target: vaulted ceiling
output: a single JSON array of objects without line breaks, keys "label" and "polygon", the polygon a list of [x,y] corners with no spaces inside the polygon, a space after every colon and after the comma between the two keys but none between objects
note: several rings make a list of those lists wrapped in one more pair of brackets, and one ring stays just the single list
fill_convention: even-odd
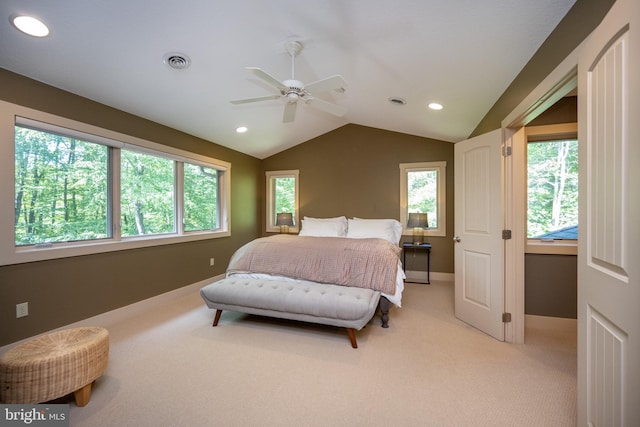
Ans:
[{"label": "vaulted ceiling", "polygon": [[[2,0],[0,10],[0,67],[261,159],[350,123],[453,142],[467,138],[576,0],[449,0],[236,0],[232,1],[186,0],[131,1],[127,0]],[[295,79],[307,84],[338,74],[347,82],[346,91],[316,91],[312,96],[345,108],[347,113],[338,117],[300,101],[293,122],[283,123],[285,98],[235,105],[229,101],[280,94],[278,90],[244,68],[257,67],[281,82],[292,78],[292,63],[284,45],[291,40],[300,41],[304,47],[295,60]],[[50,28],[49,36],[38,38],[20,33],[10,21],[14,16],[23,14],[37,17]],[[174,53],[189,61],[188,68],[173,69],[165,59]],[[433,101],[445,106],[439,112],[426,107]],[[235,132],[240,125],[249,128],[244,134]],[[407,103],[389,102],[390,98],[402,99]]]}]

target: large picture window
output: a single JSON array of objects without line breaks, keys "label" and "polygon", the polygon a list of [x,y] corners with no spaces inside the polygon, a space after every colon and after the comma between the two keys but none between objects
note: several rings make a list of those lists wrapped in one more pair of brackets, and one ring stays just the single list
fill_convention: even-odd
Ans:
[{"label": "large picture window", "polygon": [[109,152],[106,146],[22,126],[15,125],[15,244],[19,246],[90,240],[111,237],[108,213]]},{"label": "large picture window", "polygon": [[401,207],[400,220],[404,228],[403,234],[412,234],[412,229],[407,229],[407,219],[409,213],[427,213],[428,226],[425,230],[425,235],[440,236],[446,236],[446,186],[446,162],[436,162],[404,163],[400,164],[400,178],[401,188],[400,201]]},{"label": "large picture window", "polygon": [[0,161],[0,265],[48,259],[225,236],[229,236],[230,165],[225,162],[146,141],[6,103],[0,102],[0,127],[3,156]]}]

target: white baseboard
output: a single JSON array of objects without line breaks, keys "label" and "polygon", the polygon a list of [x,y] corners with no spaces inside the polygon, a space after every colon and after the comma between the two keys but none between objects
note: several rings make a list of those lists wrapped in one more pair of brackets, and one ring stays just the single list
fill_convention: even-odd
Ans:
[{"label": "white baseboard", "polygon": [[577,332],[577,319],[562,318],[536,315],[525,315],[525,327],[527,328],[552,330],[570,332]]},{"label": "white baseboard", "polygon": [[[128,318],[135,317],[141,313],[148,310],[153,307],[171,300],[192,294],[208,284],[224,278],[225,274],[221,274],[159,295],[125,306],[70,324],[44,332],[40,335],[64,329],[81,327],[94,326],[103,327],[107,328],[111,325]],[[0,354],[25,341],[35,337],[30,337],[16,342],[0,347]]]},{"label": "white baseboard", "polygon": [[[415,280],[419,282],[427,282],[427,271],[413,271],[409,270],[405,272],[407,277],[407,281]],[[431,281],[448,281],[453,282],[455,275],[452,273],[430,272],[429,277]]]}]

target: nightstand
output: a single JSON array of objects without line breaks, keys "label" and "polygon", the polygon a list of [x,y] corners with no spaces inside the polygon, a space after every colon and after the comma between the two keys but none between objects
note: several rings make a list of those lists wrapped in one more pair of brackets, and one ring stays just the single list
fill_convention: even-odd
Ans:
[{"label": "nightstand", "polygon": [[418,251],[426,251],[427,257],[427,282],[417,282],[411,281],[411,283],[421,283],[430,284],[430,253],[432,245],[428,243],[415,244],[411,242],[406,242],[402,244],[403,254],[403,268],[406,272],[406,252],[410,249],[414,251],[414,253]]}]

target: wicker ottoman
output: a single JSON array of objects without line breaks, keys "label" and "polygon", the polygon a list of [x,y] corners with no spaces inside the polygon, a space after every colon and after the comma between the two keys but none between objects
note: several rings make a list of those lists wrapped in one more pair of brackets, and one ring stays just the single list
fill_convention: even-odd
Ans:
[{"label": "wicker ottoman", "polygon": [[62,397],[74,391],[76,406],[85,406],[90,400],[91,386],[94,380],[101,376],[108,364],[109,338],[107,329],[97,327],[84,327],[64,330],[43,335],[27,341],[11,349],[0,357],[0,402],[7,404],[25,403],[24,404],[40,403]]}]

